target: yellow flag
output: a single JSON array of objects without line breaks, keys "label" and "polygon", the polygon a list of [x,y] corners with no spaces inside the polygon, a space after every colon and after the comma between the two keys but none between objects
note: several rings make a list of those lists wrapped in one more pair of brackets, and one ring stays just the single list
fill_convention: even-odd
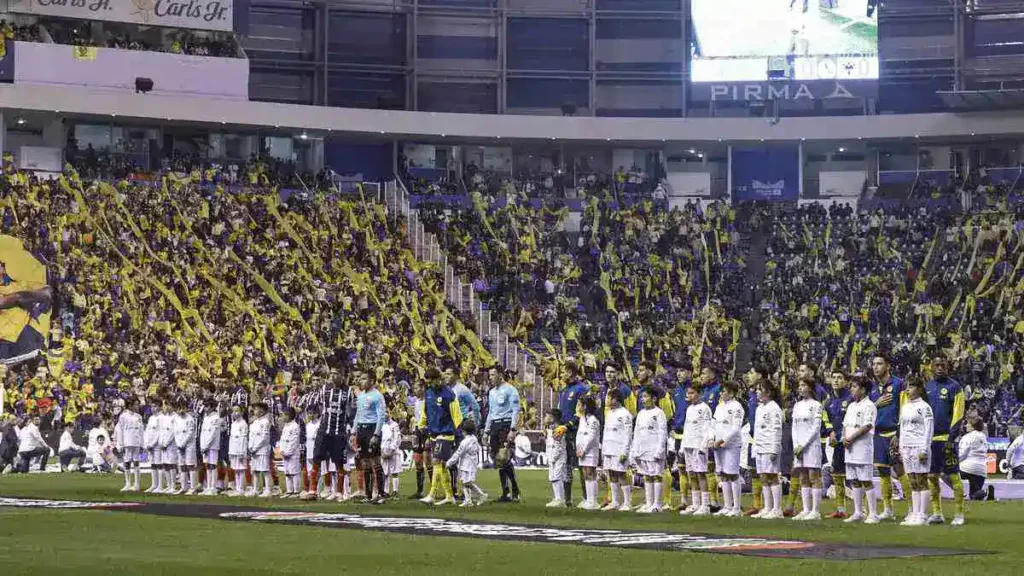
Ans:
[{"label": "yellow flag", "polygon": [[99,50],[95,47],[83,46],[73,46],[72,49],[74,58],[77,60],[90,61],[95,61]]}]

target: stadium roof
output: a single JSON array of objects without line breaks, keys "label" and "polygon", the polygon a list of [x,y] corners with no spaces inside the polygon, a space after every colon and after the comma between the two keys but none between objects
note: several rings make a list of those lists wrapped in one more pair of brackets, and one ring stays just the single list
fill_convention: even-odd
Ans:
[{"label": "stadium roof", "polygon": [[971,111],[998,109],[1024,108],[1024,89],[1002,89],[1000,90],[951,91],[943,91],[937,92],[950,109],[958,110]]},{"label": "stadium roof", "polygon": [[1024,112],[988,112],[804,118],[785,118],[776,123],[754,118],[611,118],[462,114],[337,108],[138,94],[126,92],[101,92],[80,88],[59,88],[24,85],[0,86],[0,109],[16,114],[23,111],[53,112],[69,117],[117,118],[119,122],[144,122],[158,126],[173,121],[202,125],[223,125],[232,129],[282,129],[307,130],[313,133],[445,141],[453,139],[478,142],[558,140],[573,142],[615,142],[619,144],[660,145],[664,142],[748,142],[793,141],[801,138],[812,141],[938,139],[1024,135]]}]

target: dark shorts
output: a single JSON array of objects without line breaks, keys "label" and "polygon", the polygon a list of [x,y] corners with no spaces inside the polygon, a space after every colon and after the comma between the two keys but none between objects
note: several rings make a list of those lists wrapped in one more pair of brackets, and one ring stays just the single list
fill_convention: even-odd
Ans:
[{"label": "dark shorts", "polygon": [[497,461],[497,456],[499,451],[508,444],[508,435],[511,430],[511,421],[505,420],[492,423],[488,440],[489,442],[490,454],[493,460]]},{"label": "dark shorts", "polygon": [[414,454],[422,454],[425,452],[426,448],[427,435],[425,429],[416,429],[414,435],[413,448],[412,450]]},{"label": "dark shorts", "polygon": [[346,454],[349,446],[348,437],[344,435],[323,435],[316,439],[314,450],[314,462],[322,462],[325,460],[330,460],[341,470],[346,460]]},{"label": "dark shorts", "polygon": [[575,438],[575,430],[568,430],[565,435],[566,445],[566,457],[567,455],[566,464],[567,470],[571,471],[579,467],[579,460],[576,449]]},{"label": "dark shorts", "polygon": [[877,434],[873,437],[874,445],[874,463],[877,468],[891,468],[893,461],[891,453],[891,443],[893,436],[882,436]]},{"label": "dark shorts", "polygon": [[933,441],[931,444],[931,457],[930,474],[936,475],[945,474],[955,474],[959,472],[959,457],[956,449],[953,443],[945,441]]},{"label": "dark shorts", "polygon": [[373,440],[375,436],[376,426],[373,424],[358,424],[356,430],[356,438],[360,458],[374,458],[380,456],[380,445],[379,441],[374,444]]},{"label": "dark shorts", "polygon": [[221,436],[219,444],[218,463],[226,466],[230,466],[229,449],[229,436],[225,434]]},{"label": "dark shorts", "polygon": [[444,464],[452,455],[454,451],[454,441],[449,439],[435,438],[431,440],[432,444],[432,448],[431,455],[432,459],[435,464]]},{"label": "dark shorts", "polygon": [[845,475],[846,470],[845,453],[845,448],[840,442],[834,449],[832,459],[831,469],[833,475]]},{"label": "dark shorts", "polygon": [[676,463],[678,462],[683,465],[683,460],[681,450],[681,438],[672,438],[672,449],[667,451],[666,458],[667,469],[671,470]]}]

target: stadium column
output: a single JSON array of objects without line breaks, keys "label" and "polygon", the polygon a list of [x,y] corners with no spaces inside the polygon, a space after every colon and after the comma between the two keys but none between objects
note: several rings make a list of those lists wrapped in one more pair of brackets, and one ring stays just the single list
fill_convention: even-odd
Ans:
[{"label": "stadium column", "polygon": [[730,204],[732,203],[733,193],[733,179],[732,175],[733,167],[732,169],[733,161],[733,147],[730,143],[727,148],[727,192]]},{"label": "stadium column", "polygon": [[[6,146],[6,115],[0,111],[0,159],[6,151],[5,144]],[[0,383],[0,415],[3,415],[3,392],[2,383]]]},{"label": "stadium column", "polygon": [[804,198],[804,143],[802,139],[798,145],[798,198]]}]

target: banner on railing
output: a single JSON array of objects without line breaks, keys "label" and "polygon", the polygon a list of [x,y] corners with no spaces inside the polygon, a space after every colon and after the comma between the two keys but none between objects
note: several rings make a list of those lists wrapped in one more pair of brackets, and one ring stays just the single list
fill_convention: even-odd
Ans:
[{"label": "banner on railing", "polygon": [[65,18],[123,22],[150,26],[225,31],[233,30],[233,2],[228,0],[19,0],[8,0],[8,12],[60,17]]}]

